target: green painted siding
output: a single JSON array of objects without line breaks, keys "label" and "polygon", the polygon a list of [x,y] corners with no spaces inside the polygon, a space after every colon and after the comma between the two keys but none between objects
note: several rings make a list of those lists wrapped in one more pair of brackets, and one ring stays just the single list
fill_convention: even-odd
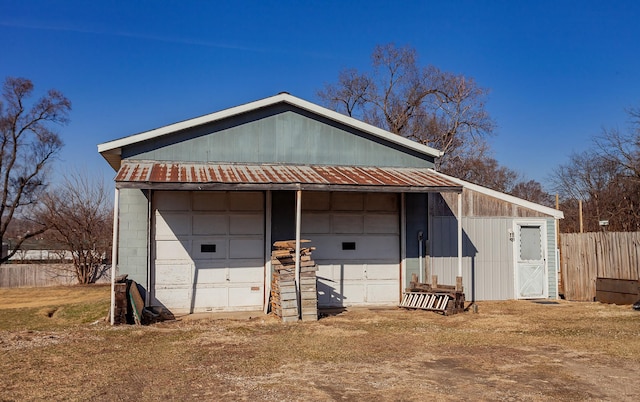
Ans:
[{"label": "green painted siding", "polygon": [[141,190],[133,189],[121,189],[119,195],[119,231],[118,254],[118,270],[119,274],[128,274],[128,279],[132,279],[143,287],[147,287],[147,264],[148,258],[147,254],[148,216],[148,202],[146,196]]},{"label": "green painted siding", "polygon": [[557,250],[556,237],[556,230],[555,219],[549,218],[547,221],[547,250],[548,254],[547,258],[548,274],[548,297],[552,299],[558,298],[558,266],[556,250]]},{"label": "green painted siding", "polygon": [[293,108],[283,110],[282,107],[263,110],[198,127],[151,141],[131,145],[122,150],[122,159],[170,161],[206,162],[271,163],[404,167],[434,167],[433,158],[379,138]]}]

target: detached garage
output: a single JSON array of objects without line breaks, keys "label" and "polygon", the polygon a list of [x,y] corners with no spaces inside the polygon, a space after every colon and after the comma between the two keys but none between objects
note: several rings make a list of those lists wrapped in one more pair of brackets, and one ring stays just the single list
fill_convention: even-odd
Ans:
[{"label": "detached garage", "polygon": [[[263,309],[268,301],[271,274],[271,252],[274,241],[308,238],[315,248],[312,256],[318,265],[317,280],[318,303],[320,307],[397,304],[413,273],[423,278],[430,269],[445,278],[462,273],[469,247],[463,240],[461,195],[467,184],[433,171],[435,158],[442,155],[436,150],[284,93],[276,96],[98,145],[98,150],[116,172],[114,264],[120,274],[127,274],[140,285],[146,305],[160,305],[175,313]],[[438,199],[454,200],[450,214],[433,213]],[[465,279],[465,288],[479,277],[477,272]],[[443,256],[430,255],[430,247],[437,245]]]}]

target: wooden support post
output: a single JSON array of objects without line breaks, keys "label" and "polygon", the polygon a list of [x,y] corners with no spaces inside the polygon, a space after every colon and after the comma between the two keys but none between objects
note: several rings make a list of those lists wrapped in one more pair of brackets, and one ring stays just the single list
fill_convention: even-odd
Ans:
[{"label": "wooden support post", "polygon": [[301,190],[296,190],[296,230],[295,253],[295,278],[297,298],[298,318],[302,319],[302,313],[300,277],[300,247],[301,225],[301,214],[302,192]]},{"label": "wooden support post", "polygon": [[457,263],[458,267],[458,276],[462,276],[462,267],[463,247],[462,243],[463,239],[462,232],[462,192],[458,194],[457,198],[458,204],[458,214],[457,218],[458,222],[457,229],[457,235],[458,257]]},{"label": "wooden support post", "polygon": [[111,289],[110,312],[110,324],[115,325],[115,308],[116,310],[115,281],[117,268],[118,250],[119,243],[118,245],[119,236],[118,238],[119,224],[119,189],[116,188],[114,197],[113,218],[113,235],[112,239],[111,276]]},{"label": "wooden support post", "polygon": [[438,278],[438,276],[436,275],[432,275],[432,281],[431,283],[432,287],[437,288]]},{"label": "wooden support post", "polygon": [[461,276],[457,276],[456,279],[456,286],[455,290],[458,292],[462,292],[463,290],[463,285],[462,278]]}]

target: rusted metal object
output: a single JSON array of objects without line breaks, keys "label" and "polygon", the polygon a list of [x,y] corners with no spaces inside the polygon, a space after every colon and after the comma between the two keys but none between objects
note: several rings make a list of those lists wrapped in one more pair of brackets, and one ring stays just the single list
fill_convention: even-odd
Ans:
[{"label": "rusted metal object", "polygon": [[461,191],[461,186],[435,174],[428,168],[404,168],[382,167],[297,165],[252,164],[186,163],[129,162],[124,162],[115,179],[120,187],[151,187],[177,183],[199,185],[223,184],[243,185],[255,188],[260,188],[296,186],[311,189],[319,189],[340,186],[346,187],[387,188],[391,191]]}]

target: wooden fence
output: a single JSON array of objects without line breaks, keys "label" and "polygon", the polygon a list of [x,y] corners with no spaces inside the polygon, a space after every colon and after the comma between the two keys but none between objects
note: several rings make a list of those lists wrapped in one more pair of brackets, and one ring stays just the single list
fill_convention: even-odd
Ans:
[{"label": "wooden fence", "polygon": [[593,301],[596,296],[596,278],[608,278],[634,280],[640,279],[640,232],[597,232],[593,233],[581,233],[562,234],[560,239],[562,284],[566,300],[581,301]]},{"label": "wooden fence", "polygon": [[[0,288],[37,287],[64,285],[72,285],[77,283],[72,264],[4,264],[0,265]],[[110,282],[109,266],[106,266],[96,283]]]}]

